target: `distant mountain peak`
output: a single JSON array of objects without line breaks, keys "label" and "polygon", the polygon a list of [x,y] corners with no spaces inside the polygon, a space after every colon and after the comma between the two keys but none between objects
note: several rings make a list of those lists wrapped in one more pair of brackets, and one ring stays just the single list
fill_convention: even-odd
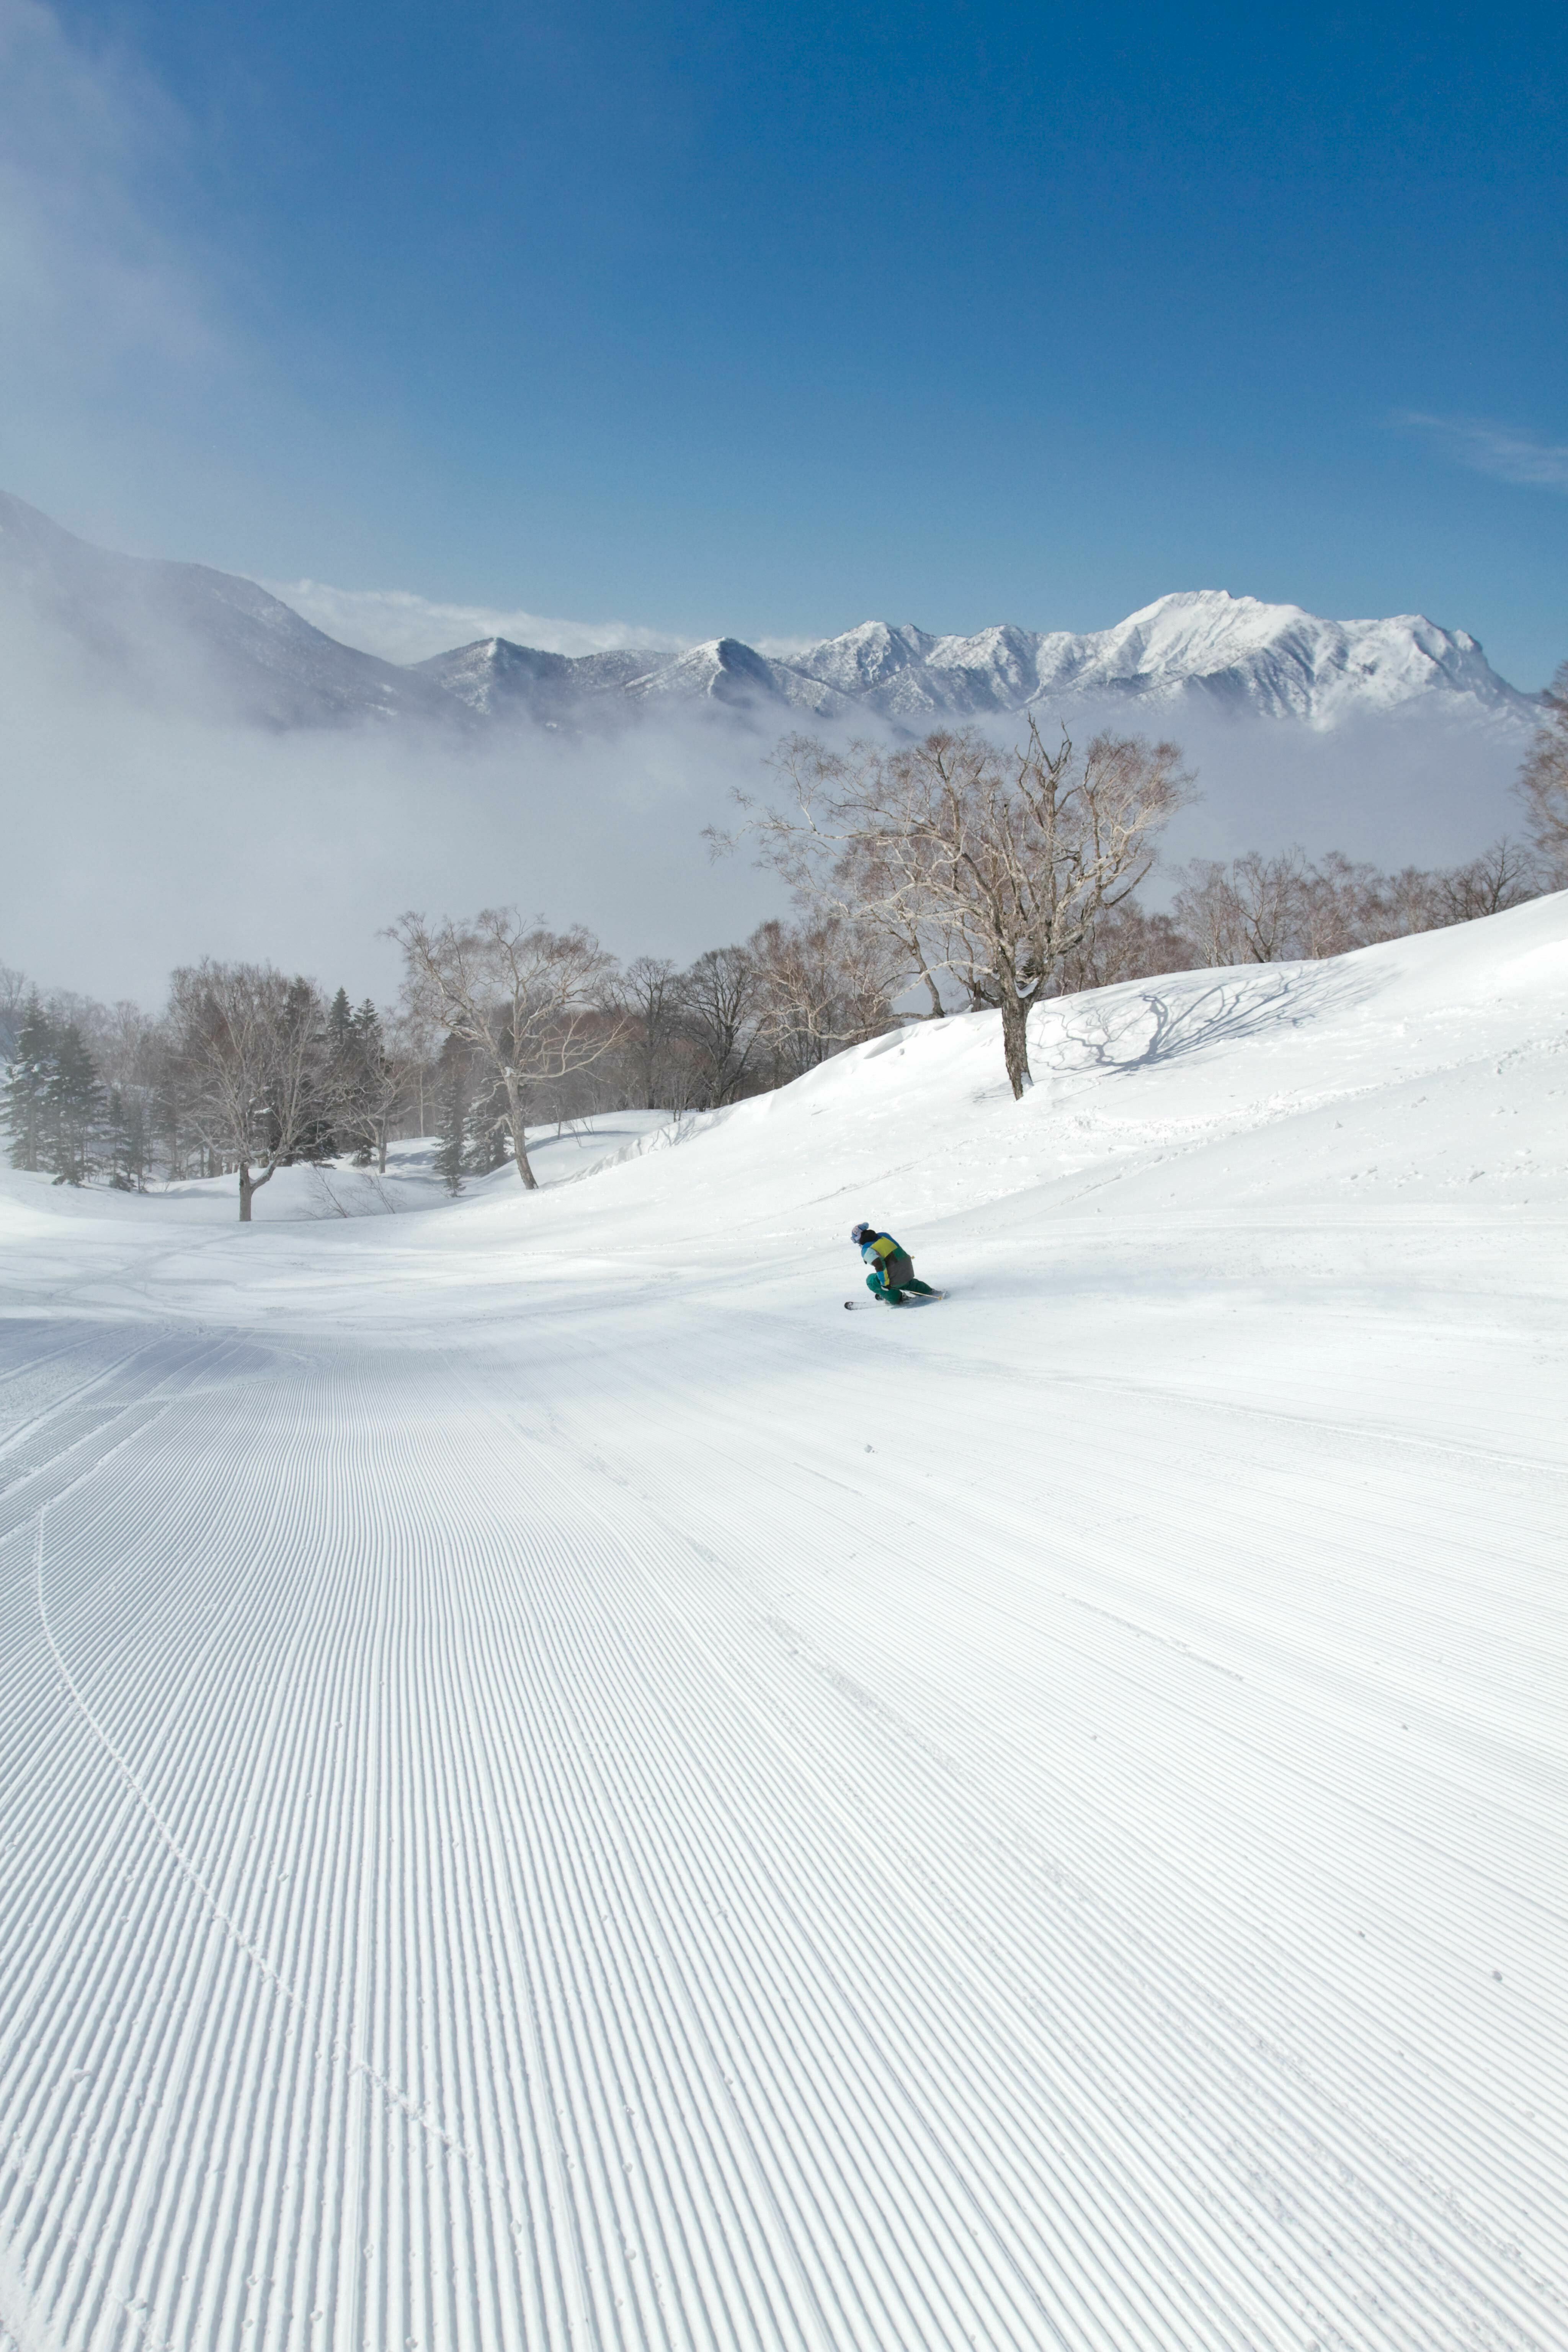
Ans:
[{"label": "distant mountain peak", "polygon": [[906,721],[938,716],[975,717],[1076,703],[1205,701],[1218,708],[1298,719],[1316,728],[1331,727],[1356,713],[1391,710],[1435,696],[1514,719],[1532,716],[1533,705],[1492,671],[1477,640],[1467,632],[1445,630],[1420,614],[1340,622],[1216,588],[1170,592],[1104,631],[1035,633],[1004,624],[967,636],[934,636],[915,627],[868,623],[791,655],[791,667],[892,719]]},{"label": "distant mountain peak", "polygon": [[1537,707],[1492,671],[1477,639],[1416,614],[1340,622],[1218,588],[1170,591],[1102,631],[1039,633],[1001,623],[963,636],[874,619],[775,657],[731,636],[715,637],[674,656],[626,647],[572,657],[489,636],[405,667],[338,644],[254,583],[205,567],[122,556],[89,546],[21,501],[0,494],[0,585],[79,644],[83,657],[126,691],[172,698],[270,728],[318,727],[376,719],[482,728],[525,716],[553,727],[599,724],[682,706],[773,728],[813,719],[851,723],[873,715],[903,730],[1038,710],[1121,709],[1158,720],[1184,707],[1293,720],[1321,731],[1356,717],[1421,709],[1521,727],[1533,722]]}]

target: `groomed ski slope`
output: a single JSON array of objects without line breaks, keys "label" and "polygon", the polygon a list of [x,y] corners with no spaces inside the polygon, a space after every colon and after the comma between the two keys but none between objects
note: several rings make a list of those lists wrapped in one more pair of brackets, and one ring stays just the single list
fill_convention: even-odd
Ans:
[{"label": "groomed ski slope", "polygon": [[[432,1214],[220,1225],[185,1202],[69,1197],[15,1176],[0,1191],[0,2327],[22,2351],[709,2347],[710,2352],[1548,2347],[1567,2342],[1563,2224],[1564,1308],[1568,1272],[1568,898],[1325,965],[1190,975],[1042,1010],[1032,1096],[1009,1101],[992,1015],[922,1029],[852,1053],[783,1094],[630,1144],[623,1162],[526,1199],[508,1176]],[[952,1297],[922,1315],[845,1315],[858,1214],[888,1224]]]}]

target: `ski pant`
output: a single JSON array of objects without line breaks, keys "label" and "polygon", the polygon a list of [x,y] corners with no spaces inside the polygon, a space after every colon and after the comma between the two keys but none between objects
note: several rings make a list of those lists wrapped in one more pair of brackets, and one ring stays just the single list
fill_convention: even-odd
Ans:
[{"label": "ski pant", "polygon": [[867,1276],[867,1286],[876,1297],[895,1307],[902,1303],[907,1295],[911,1292],[926,1296],[935,1296],[932,1286],[912,1276],[908,1283],[900,1286],[889,1286],[881,1274],[874,1273]]}]

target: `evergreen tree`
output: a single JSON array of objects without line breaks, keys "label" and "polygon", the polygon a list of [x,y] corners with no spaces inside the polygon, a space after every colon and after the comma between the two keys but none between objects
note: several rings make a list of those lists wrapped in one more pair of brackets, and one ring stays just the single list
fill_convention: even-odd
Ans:
[{"label": "evergreen tree", "polygon": [[443,1045],[437,1065],[437,1088],[439,1107],[439,1144],[435,1165],[453,1196],[463,1189],[471,1112],[471,1085],[468,1050],[456,1038],[448,1034]]},{"label": "evergreen tree", "polygon": [[508,1105],[505,1087],[499,1079],[478,1092],[469,1115],[468,1166],[474,1174],[487,1175],[508,1164],[510,1156],[506,1126]]},{"label": "evergreen tree", "polygon": [[105,1117],[106,1138],[110,1168],[110,1182],[121,1191],[139,1191],[143,1189],[151,1150],[148,1090],[141,1087],[114,1087],[109,1089]]},{"label": "evergreen tree", "polygon": [[381,1019],[374,1002],[368,998],[349,1015],[347,1068],[355,1165],[368,1166],[375,1153],[387,1105],[390,1075]]},{"label": "evergreen tree", "polygon": [[160,1057],[152,1091],[149,1116],[160,1146],[165,1175],[172,1181],[186,1176],[194,1155],[197,1174],[209,1174],[205,1150],[191,1114],[191,1097],[194,1092],[193,1076],[182,1055],[167,1048]]},{"label": "evergreen tree", "polygon": [[[337,1132],[337,1088],[335,1076],[335,1044],[338,1034],[347,1040],[349,1017],[346,992],[341,987],[324,1024],[321,1021],[319,997],[310,982],[298,978],[289,985],[285,1024],[301,1045],[307,1075],[297,1140],[279,1154],[283,1165],[303,1160],[316,1165],[333,1157],[340,1147]],[[275,1148],[279,1141],[276,1114],[268,1115],[268,1145]],[[344,1020],[341,1034],[334,1026],[334,1017],[341,1003]]]},{"label": "evergreen tree", "polygon": [[77,1024],[68,1023],[55,1031],[52,1067],[46,1092],[55,1181],[79,1185],[86,1181],[97,1164],[105,1093],[93,1059]]},{"label": "evergreen tree", "polygon": [[47,1145],[47,1096],[54,1066],[54,1026],[34,996],[23,1013],[5,1086],[5,1117],[10,1134],[9,1156],[13,1168],[36,1173],[46,1165]]},{"label": "evergreen tree", "polygon": [[5,1117],[11,1138],[9,1157],[15,1168],[54,1174],[57,1182],[83,1183],[94,1171],[100,1150],[104,1092],[93,1058],[77,1024],[53,1020],[35,998],[26,1008],[5,1085]]}]

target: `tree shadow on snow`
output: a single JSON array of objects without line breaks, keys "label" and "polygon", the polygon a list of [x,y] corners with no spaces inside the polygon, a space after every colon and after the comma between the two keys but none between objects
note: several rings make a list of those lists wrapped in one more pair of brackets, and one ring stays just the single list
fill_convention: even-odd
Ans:
[{"label": "tree shadow on snow", "polygon": [[1373,993],[1373,983],[1365,975],[1325,966],[1261,977],[1224,974],[1194,994],[1178,996],[1156,984],[1109,1006],[1085,1003],[1062,1025],[1050,1057],[1053,1067],[1065,1072],[1101,1069],[1125,1075],[1262,1035],[1307,1026],[1330,1012],[1343,1012]]}]

